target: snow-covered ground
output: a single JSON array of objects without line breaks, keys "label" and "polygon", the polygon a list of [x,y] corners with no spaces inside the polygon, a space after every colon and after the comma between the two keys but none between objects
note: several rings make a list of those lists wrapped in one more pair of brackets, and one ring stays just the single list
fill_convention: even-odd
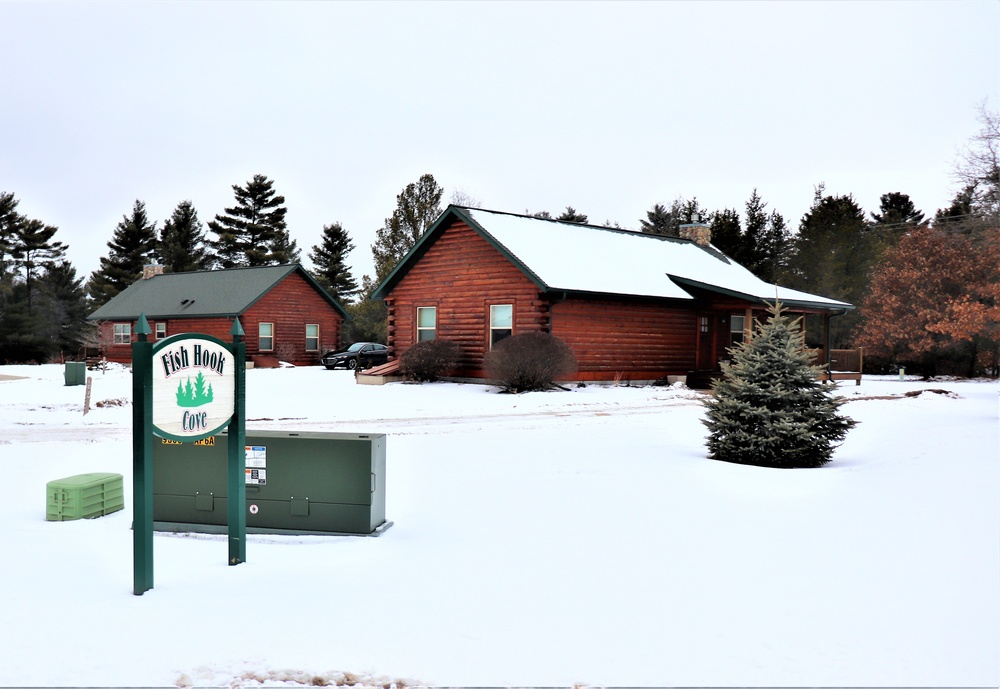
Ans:
[{"label": "snow-covered ground", "polygon": [[[382,537],[249,536],[246,564],[229,568],[225,536],[156,534],[154,590],[132,595],[130,374],[124,369],[93,373],[92,411],[83,416],[84,387],[64,387],[62,366],[5,366],[0,375],[25,377],[0,381],[0,559],[0,686],[244,686],[399,680],[436,685],[787,685],[996,686],[1000,681],[1000,401],[997,383],[872,379],[840,386],[846,413],[861,422],[824,469],[781,471],[706,460],[700,394],[681,387],[589,387],[514,396],[486,386],[452,384],[357,386],[351,373],[304,367],[248,371],[248,428],[388,433],[387,518],[395,523]],[[109,471],[125,475],[126,509],[98,520],[45,522],[45,484],[68,475]]]}]

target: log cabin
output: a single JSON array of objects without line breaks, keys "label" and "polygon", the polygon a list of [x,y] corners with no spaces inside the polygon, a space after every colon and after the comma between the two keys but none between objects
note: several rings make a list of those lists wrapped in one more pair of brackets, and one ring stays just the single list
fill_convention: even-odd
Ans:
[{"label": "log cabin", "polygon": [[244,330],[248,363],[261,367],[276,366],[280,360],[300,366],[317,364],[324,351],[339,346],[342,326],[348,315],[345,309],[318,284],[300,264],[174,273],[163,273],[162,266],[146,266],[141,278],[92,313],[87,319],[97,323],[101,353],[109,361],[131,364],[131,344],[134,338],[134,325],[140,314],[145,313],[155,340],[178,334],[194,332],[209,335],[228,342],[234,319],[238,318]]},{"label": "log cabin", "polygon": [[423,339],[443,338],[459,343],[464,353],[452,379],[486,379],[484,355],[504,337],[531,331],[544,331],[565,341],[574,351],[578,368],[567,380],[648,382],[676,379],[701,387],[720,374],[721,363],[730,357],[727,349],[752,336],[754,322],[766,318],[768,307],[778,299],[790,315],[819,314],[829,340],[829,319],[854,308],[848,303],[766,283],[711,245],[710,227],[698,224],[682,226],[680,238],[451,205],[376,288],[371,296],[386,303],[388,343],[393,361],[376,374],[388,374],[407,349]]}]

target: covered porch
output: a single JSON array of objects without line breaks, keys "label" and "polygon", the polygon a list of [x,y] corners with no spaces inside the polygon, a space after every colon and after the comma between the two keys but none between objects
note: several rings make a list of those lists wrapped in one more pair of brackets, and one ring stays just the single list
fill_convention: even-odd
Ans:
[{"label": "covered porch", "polygon": [[[756,325],[767,321],[769,305],[716,297],[705,301],[697,314],[695,340],[695,370],[688,372],[688,385],[697,388],[710,388],[711,381],[722,376],[722,366],[731,359],[730,349],[753,339]],[[822,380],[853,380],[860,385],[863,366],[863,350],[831,347],[830,319],[844,313],[845,309],[812,308],[808,305],[787,306],[784,313],[793,318],[799,318],[806,343],[806,351],[811,355],[813,365],[823,367]]]}]

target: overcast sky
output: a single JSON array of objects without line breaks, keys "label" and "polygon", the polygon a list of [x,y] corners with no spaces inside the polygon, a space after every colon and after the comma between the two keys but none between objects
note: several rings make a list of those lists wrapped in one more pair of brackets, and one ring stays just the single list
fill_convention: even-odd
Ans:
[{"label": "overcast sky", "polygon": [[371,245],[403,186],[430,172],[445,189],[445,204],[457,189],[491,210],[559,213],[569,204],[598,224],[608,221],[633,229],[653,204],[695,196],[707,209],[743,208],[753,189],[795,229],[821,181],[829,194],[852,194],[867,212],[877,210],[881,193],[906,192],[928,216],[948,204],[956,188],[950,174],[956,151],[978,131],[977,105],[1000,105],[1000,2],[954,0],[950,2],[444,2],[304,3],[148,2],[0,3],[0,191],[15,192],[20,212],[60,228],[56,238],[70,245],[69,257],[82,278],[97,268],[116,225],[140,198],[159,228],[181,200],[192,200],[204,224],[234,202],[232,187],[264,173],[286,199],[288,227],[309,268],[308,249],[319,242],[323,225],[340,221],[358,246],[349,258],[356,278],[372,273]]}]

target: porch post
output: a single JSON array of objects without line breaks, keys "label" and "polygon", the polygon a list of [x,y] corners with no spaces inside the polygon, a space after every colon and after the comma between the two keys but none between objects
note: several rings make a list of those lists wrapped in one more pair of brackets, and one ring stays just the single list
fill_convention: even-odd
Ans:
[{"label": "porch post", "polygon": [[832,382],[831,361],[832,361],[831,346],[830,312],[826,312],[824,315],[824,331],[825,353],[825,363],[827,382]]}]

